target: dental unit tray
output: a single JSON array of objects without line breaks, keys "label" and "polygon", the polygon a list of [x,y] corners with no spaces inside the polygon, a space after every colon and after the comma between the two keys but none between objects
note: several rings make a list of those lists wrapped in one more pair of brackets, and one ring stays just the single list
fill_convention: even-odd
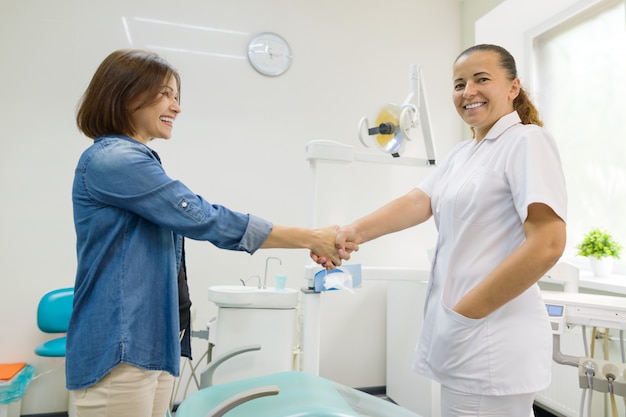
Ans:
[{"label": "dental unit tray", "polygon": [[[618,415],[615,399],[616,395],[626,398],[626,365],[623,361],[614,362],[594,358],[593,350],[590,357],[574,356],[561,352],[561,337],[569,326],[581,325],[596,328],[617,329],[622,333],[626,328],[626,297],[570,292],[563,292],[541,291],[551,323],[553,335],[553,361],[558,364],[576,367],[578,371],[578,385],[581,389],[580,411],[577,415],[589,417],[599,415],[592,409],[593,391],[609,394],[613,417]],[[621,349],[624,358],[624,346],[622,338]],[[608,329],[606,337],[608,342]]]},{"label": "dental unit tray", "polygon": [[541,291],[555,331],[555,324],[578,325],[582,325],[624,330],[626,330],[626,298],[624,297],[594,294],[555,292],[551,291]]}]

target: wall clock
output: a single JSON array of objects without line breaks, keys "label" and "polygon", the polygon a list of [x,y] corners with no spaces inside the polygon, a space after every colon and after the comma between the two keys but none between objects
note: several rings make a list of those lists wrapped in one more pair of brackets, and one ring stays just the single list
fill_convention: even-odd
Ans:
[{"label": "wall clock", "polygon": [[290,66],[292,59],[292,55],[290,47],[286,40],[281,36],[275,33],[269,32],[265,32],[254,36],[248,44],[248,59],[253,68],[260,73],[267,76],[277,76],[283,74]]}]

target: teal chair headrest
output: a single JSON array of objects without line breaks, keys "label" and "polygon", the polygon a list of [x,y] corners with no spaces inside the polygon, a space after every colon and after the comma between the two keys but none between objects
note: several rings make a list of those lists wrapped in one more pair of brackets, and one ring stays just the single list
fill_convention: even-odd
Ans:
[{"label": "teal chair headrest", "polygon": [[73,306],[74,292],[74,288],[63,288],[49,292],[43,296],[39,303],[37,311],[37,323],[40,330],[47,333],[63,333],[67,332],[69,322]]}]

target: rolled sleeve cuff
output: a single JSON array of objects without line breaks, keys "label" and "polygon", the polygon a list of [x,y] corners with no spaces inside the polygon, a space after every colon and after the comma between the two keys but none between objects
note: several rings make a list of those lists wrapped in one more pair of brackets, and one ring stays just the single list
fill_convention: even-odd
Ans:
[{"label": "rolled sleeve cuff", "polygon": [[264,243],[272,229],[273,225],[271,222],[251,214],[249,214],[249,221],[245,233],[241,240],[240,245],[242,250],[252,254]]}]

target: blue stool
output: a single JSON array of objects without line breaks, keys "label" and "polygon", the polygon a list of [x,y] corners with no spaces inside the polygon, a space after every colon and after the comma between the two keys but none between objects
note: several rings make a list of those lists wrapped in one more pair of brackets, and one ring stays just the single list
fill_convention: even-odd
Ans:
[{"label": "blue stool", "polygon": [[[47,293],[40,299],[37,310],[37,323],[38,327],[42,332],[50,334],[64,334],[62,336],[49,340],[39,345],[35,348],[35,353],[41,357],[62,358],[66,357],[66,336],[64,335],[68,329],[69,323],[73,308],[74,292],[74,287],[53,290]],[[72,395],[68,393],[68,417],[76,417],[76,412],[73,402]]]},{"label": "blue stool", "polygon": [[[63,288],[51,291],[43,296],[39,303],[37,311],[37,322],[39,329],[43,332],[51,334],[57,334],[66,333],[68,328],[70,318],[73,306],[74,292],[74,288]],[[49,357],[65,357],[66,347],[66,337],[62,336],[48,341],[41,344],[35,348],[35,353],[40,356]]]}]

